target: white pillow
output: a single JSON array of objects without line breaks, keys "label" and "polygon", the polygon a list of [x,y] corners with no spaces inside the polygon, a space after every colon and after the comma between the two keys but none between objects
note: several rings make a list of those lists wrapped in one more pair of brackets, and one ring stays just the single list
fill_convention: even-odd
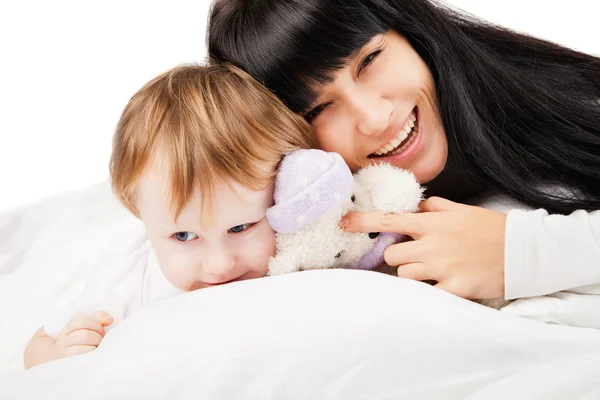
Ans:
[{"label": "white pillow", "polygon": [[[461,399],[497,384],[518,396],[525,387],[505,384],[511,375],[522,376],[524,370],[596,353],[600,359],[600,331],[544,324],[497,311],[453,296],[424,284],[367,271],[326,270],[304,272],[236,283],[198,291],[164,301],[133,316],[108,333],[100,347],[93,353],[60,360],[0,378],[0,398],[62,400],[71,398],[94,399],[344,399]],[[600,385],[600,362],[590,369],[590,360],[586,359],[587,384]],[[551,388],[552,378],[545,374],[535,382],[527,381],[527,390]]]}]

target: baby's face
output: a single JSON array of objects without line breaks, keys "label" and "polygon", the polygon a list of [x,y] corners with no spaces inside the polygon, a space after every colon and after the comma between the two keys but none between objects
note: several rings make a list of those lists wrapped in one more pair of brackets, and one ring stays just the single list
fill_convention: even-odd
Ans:
[{"label": "baby's face", "polygon": [[201,212],[201,194],[199,188],[195,189],[191,198],[175,221],[164,179],[157,173],[150,171],[140,181],[138,197],[138,209],[156,253],[163,273],[169,282],[181,290],[190,291],[240,280],[264,277],[267,273],[269,258],[275,254],[275,235],[265,217],[266,209],[272,205],[273,193],[272,186],[260,191],[254,191],[234,183],[230,186],[224,182],[216,183],[212,208],[210,214]]}]

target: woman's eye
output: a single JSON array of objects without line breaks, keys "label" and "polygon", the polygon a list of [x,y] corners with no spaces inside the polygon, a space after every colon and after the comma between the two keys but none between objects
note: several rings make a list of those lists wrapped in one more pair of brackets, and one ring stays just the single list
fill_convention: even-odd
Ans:
[{"label": "woman's eye", "polygon": [[178,232],[173,235],[177,241],[178,240],[180,242],[185,242],[190,241],[198,237],[193,233],[185,231],[182,232]]},{"label": "woman's eye", "polygon": [[358,69],[358,73],[359,73],[365,68],[373,61],[375,57],[381,53],[381,50],[377,50],[370,53],[364,58],[360,64]]},{"label": "woman's eye", "polygon": [[243,225],[238,225],[233,227],[229,229],[229,232],[234,233],[240,233],[248,229],[251,225],[252,224],[241,224]]},{"label": "woman's eye", "polygon": [[314,108],[304,115],[304,119],[309,123],[311,123],[325,108],[329,103],[325,103],[327,104],[322,104]]}]

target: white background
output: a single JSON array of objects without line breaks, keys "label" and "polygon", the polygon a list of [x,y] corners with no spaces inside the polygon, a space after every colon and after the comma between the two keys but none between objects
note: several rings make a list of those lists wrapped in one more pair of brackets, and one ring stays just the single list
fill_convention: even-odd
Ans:
[{"label": "white background", "polygon": [[[155,75],[182,62],[203,61],[205,57],[205,31],[209,0],[107,0],[100,2],[76,0],[14,0],[0,2],[0,212],[67,191],[89,186],[107,178],[112,135],[122,109],[132,94]],[[568,2],[552,2],[544,0],[450,0],[456,5],[495,22],[540,36],[591,53],[600,54],[600,29],[597,24],[597,0],[572,0]]]}]

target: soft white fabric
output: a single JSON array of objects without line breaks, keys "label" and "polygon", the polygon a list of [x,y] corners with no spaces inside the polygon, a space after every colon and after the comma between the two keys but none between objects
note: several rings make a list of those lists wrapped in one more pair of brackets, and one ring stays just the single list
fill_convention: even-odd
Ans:
[{"label": "soft white fabric", "polygon": [[107,333],[122,321],[141,309],[157,301],[185,293],[169,283],[162,273],[155,253],[143,227],[141,223],[130,228],[115,232],[117,238],[108,245],[99,262],[95,267],[82,292],[81,296],[54,315],[44,325],[44,330],[50,337],[56,337],[67,323],[74,317],[80,315],[89,315],[100,310],[108,312],[114,319],[113,323],[104,329]]},{"label": "soft white fabric", "polygon": [[578,399],[593,391],[600,391],[600,331],[539,323],[516,317],[455,297],[425,284],[366,271],[326,270],[304,272],[237,283],[198,291],[159,302],[132,316],[109,332],[96,352],[60,360],[0,378],[0,399],[59,400],[73,398],[92,399],[312,399],[395,399],[488,399],[492,398],[561,399]]},{"label": "soft white fabric", "polygon": [[600,329],[600,211],[593,212],[577,211],[568,216],[550,215],[544,210],[526,211],[514,210],[508,213],[505,256],[505,288],[506,298],[526,297],[509,304],[503,311],[544,322]]},{"label": "soft white fabric", "polygon": [[[537,320],[542,322],[559,324],[600,329],[600,293],[595,294],[588,294],[576,293],[564,291],[548,295],[522,299],[517,300],[502,308],[502,311],[519,316]],[[598,290],[598,285],[588,287],[590,292]]]},{"label": "soft white fabric", "polygon": [[119,204],[111,192],[108,182],[104,182],[86,189],[72,192],[4,213],[0,215],[0,374],[17,369],[23,369],[23,351],[30,338],[50,316],[75,300],[79,295],[89,274],[101,255],[119,232],[141,223]]}]

